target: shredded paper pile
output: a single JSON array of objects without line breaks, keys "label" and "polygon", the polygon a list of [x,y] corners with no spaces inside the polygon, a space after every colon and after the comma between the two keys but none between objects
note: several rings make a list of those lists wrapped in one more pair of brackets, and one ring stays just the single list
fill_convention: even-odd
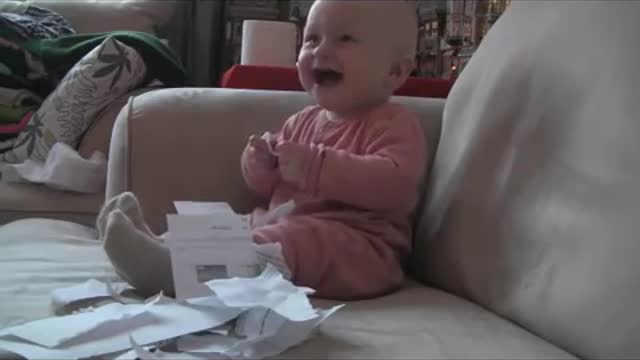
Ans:
[{"label": "shredded paper pile", "polygon": [[0,330],[0,348],[28,359],[81,359],[95,357],[111,359],[260,359],[277,355],[309,338],[320,323],[339,309],[342,305],[327,309],[315,309],[307,298],[314,290],[296,286],[287,280],[272,266],[268,265],[259,276],[250,278],[215,279],[206,283],[214,295],[177,301],[161,294],[139,302],[119,294],[127,286],[113,286],[93,280],[76,286],[55,291],[52,300],[54,307],[61,308],[71,303],[87,299],[104,297],[110,300],[105,305],[83,309],[72,314],[43,319]]}]

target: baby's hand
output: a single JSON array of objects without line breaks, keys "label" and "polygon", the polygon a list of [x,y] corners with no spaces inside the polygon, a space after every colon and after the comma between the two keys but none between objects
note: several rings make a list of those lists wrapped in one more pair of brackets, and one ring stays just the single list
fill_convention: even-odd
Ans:
[{"label": "baby's hand", "polygon": [[276,145],[275,151],[278,155],[279,168],[282,179],[287,182],[298,185],[302,184],[306,180],[307,164],[310,158],[310,154],[311,150],[308,146],[287,141],[283,141]]},{"label": "baby's hand", "polygon": [[273,169],[277,164],[277,157],[272,153],[271,146],[265,139],[256,135],[250,135],[248,143],[248,159],[251,164],[259,166],[265,169]]}]

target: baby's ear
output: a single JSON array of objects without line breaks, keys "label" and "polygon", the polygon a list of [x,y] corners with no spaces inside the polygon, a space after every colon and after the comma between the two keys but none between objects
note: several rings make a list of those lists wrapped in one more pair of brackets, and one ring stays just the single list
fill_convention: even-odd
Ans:
[{"label": "baby's ear", "polygon": [[404,84],[407,79],[413,70],[415,66],[415,62],[413,58],[407,56],[402,58],[393,64],[390,73],[390,77],[392,86],[394,91]]}]

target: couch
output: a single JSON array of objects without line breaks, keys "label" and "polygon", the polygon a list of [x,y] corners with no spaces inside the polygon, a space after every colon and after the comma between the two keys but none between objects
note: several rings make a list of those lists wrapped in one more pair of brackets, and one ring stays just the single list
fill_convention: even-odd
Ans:
[{"label": "couch", "polygon": [[[71,24],[77,33],[92,33],[116,30],[129,30],[145,32],[165,40],[176,53],[180,55],[182,33],[177,28],[169,32],[185,1],[158,1],[140,0],[133,1],[115,0],[108,1],[38,0],[40,1],[13,2],[20,5],[32,4],[53,10],[65,17]],[[104,193],[92,194],[83,194],[53,190],[43,186],[28,184],[11,184],[0,182],[0,224],[23,218],[38,217],[68,220],[88,225],[94,224],[98,209],[104,200]],[[128,98],[154,89],[146,88],[135,90],[112,103],[99,114],[92,126],[85,134],[78,149],[79,153],[87,158],[97,149],[107,156],[113,123],[118,113],[126,103]]]},{"label": "couch", "polygon": [[[429,143],[429,174],[424,183],[424,194],[416,215],[414,243],[405,286],[392,294],[375,299],[352,302],[326,321],[317,337],[285,353],[280,358],[483,359],[631,359],[640,357],[640,316],[635,308],[640,299],[638,220],[640,216],[638,123],[640,74],[632,70],[640,48],[627,37],[640,31],[638,2],[560,2],[518,1],[498,20],[455,84],[448,99],[393,98],[419,115]],[[110,150],[107,197],[129,190],[139,195],[148,222],[157,233],[166,229],[165,217],[174,199],[228,201],[239,212],[246,212],[261,200],[250,196],[241,179],[238,158],[248,134],[276,128],[292,112],[312,102],[304,93],[221,89],[182,88],[155,91],[131,98],[116,120]],[[91,227],[53,220],[25,219],[0,227],[0,327],[48,315],[49,290],[92,278],[103,279],[115,277]],[[334,304],[331,300],[313,299],[319,307]],[[155,136],[144,136],[152,126]],[[175,131],[179,117],[181,132]]]},{"label": "couch", "polygon": [[[298,92],[189,88],[159,90],[131,98],[116,120],[110,152],[107,192],[108,198],[128,189],[138,196],[150,226],[157,234],[166,231],[165,214],[174,212],[172,200],[228,201],[237,212],[246,212],[261,201],[250,193],[244,184],[238,165],[238,159],[248,135],[276,129],[290,113],[312,103],[308,94]],[[514,324],[469,301],[437,289],[425,287],[413,279],[398,293],[377,300],[350,303],[333,318],[329,319],[322,335],[304,346],[286,354],[286,358],[432,358],[573,358],[570,354]],[[102,280],[115,278],[92,229],[65,222],[25,219],[4,226],[0,234],[3,251],[13,255],[0,255],[0,259],[21,257],[20,253],[52,253],[46,258],[16,262],[13,273],[0,280],[0,289],[5,280],[16,285],[31,278],[28,290],[0,294],[0,302],[14,323],[22,321],[17,314],[29,314],[28,318],[44,317],[51,311],[41,296],[23,296],[32,293],[44,294],[87,276]],[[444,103],[441,99],[398,98],[421,117],[429,145],[429,153],[433,155],[438,140]],[[179,135],[175,130],[177,116],[188,121],[188,132]],[[318,299],[315,306],[328,307],[335,303]],[[35,281],[23,271],[44,276]],[[63,254],[58,247],[63,243],[70,247]],[[9,300],[9,296],[21,299],[17,303]],[[152,127],[155,136],[145,136]]]}]

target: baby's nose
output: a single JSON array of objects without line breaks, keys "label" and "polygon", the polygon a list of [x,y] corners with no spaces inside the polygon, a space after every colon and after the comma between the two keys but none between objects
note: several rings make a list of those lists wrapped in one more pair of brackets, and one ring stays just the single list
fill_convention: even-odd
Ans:
[{"label": "baby's nose", "polygon": [[315,56],[320,57],[328,57],[331,55],[332,51],[332,46],[327,41],[323,41],[315,47],[313,52]]}]

